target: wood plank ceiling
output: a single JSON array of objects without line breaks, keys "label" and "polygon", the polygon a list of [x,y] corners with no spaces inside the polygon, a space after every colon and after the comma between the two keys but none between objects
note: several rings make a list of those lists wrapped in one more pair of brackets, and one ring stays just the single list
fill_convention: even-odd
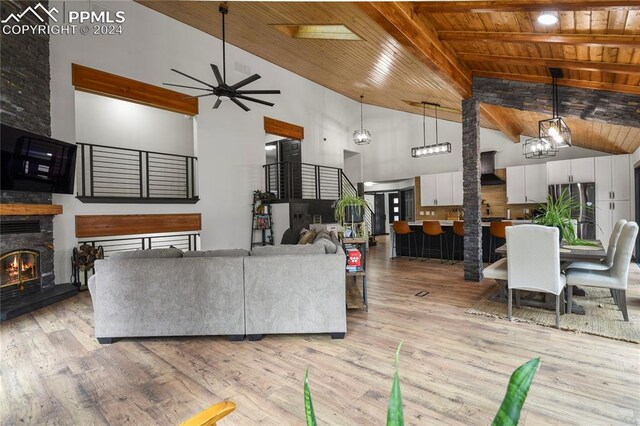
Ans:
[{"label": "wood plank ceiling", "polygon": [[[640,0],[526,0],[504,1],[434,1],[407,3],[334,3],[230,2],[227,20],[227,40],[232,44],[355,100],[363,93],[365,103],[420,114],[420,109],[405,102],[425,100],[439,103],[449,110],[438,114],[445,119],[460,121],[460,100],[466,96],[466,81],[472,75],[538,82],[549,82],[548,66],[563,68],[565,77],[559,84],[588,88],[616,91],[640,95]],[[576,145],[614,153],[632,152],[640,146],[640,131],[636,128],[608,125],[570,118]],[[217,37],[222,37],[217,2],[139,1],[144,5]],[[514,140],[514,134],[535,135],[537,123],[544,115],[504,108],[484,106],[481,126],[501,130]],[[294,39],[273,28],[279,24],[343,24],[360,36],[362,41]],[[536,18],[543,10],[556,14],[560,22],[550,26],[539,25]],[[409,23],[411,28],[400,28],[398,23]]]}]

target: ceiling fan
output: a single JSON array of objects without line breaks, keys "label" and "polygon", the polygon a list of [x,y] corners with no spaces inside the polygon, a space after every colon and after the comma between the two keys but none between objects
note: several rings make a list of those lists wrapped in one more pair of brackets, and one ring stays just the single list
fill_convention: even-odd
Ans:
[{"label": "ceiling fan", "polygon": [[219,8],[222,18],[223,65],[222,76],[217,65],[210,64],[217,83],[217,87],[175,69],[170,70],[177,73],[206,86],[207,87],[198,87],[167,83],[162,84],[170,86],[207,91],[208,93],[191,97],[196,98],[211,96],[217,96],[217,99],[212,108],[217,109],[224,100],[229,99],[245,111],[251,110],[240,100],[254,102],[272,107],[273,103],[247,96],[247,95],[264,94],[281,94],[280,90],[238,90],[241,88],[261,78],[257,73],[233,85],[226,84],[225,25],[225,16],[228,12],[226,5],[222,4]]}]

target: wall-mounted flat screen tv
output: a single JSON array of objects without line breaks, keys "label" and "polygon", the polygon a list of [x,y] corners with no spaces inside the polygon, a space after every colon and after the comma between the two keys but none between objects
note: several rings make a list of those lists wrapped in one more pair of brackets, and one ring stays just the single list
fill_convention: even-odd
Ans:
[{"label": "wall-mounted flat screen tv", "polygon": [[0,137],[1,153],[1,189],[8,190],[73,194],[76,163],[76,145],[67,143],[2,124]]}]

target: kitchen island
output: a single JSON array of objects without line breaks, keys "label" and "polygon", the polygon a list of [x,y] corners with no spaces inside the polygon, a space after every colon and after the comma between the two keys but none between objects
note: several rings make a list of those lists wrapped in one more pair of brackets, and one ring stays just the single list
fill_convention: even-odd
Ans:
[{"label": "kitchen island", "polygon": [[[531,220],[509,220],[500,218],[482,222],[482,250],[483,262],[489,262],[490,249],[490,236],[489,229],[491,221],[510,221],[515,225],[531,223]],[[443,255],[445,260],[451,260],[451,251],[453,247],[453,220],[439,220],[441,226],[445,233],[443,236]],[[418,256],[422,256],[422,247],[423,239],[427,237],[422,233],[422,221],[409,222],[410,229],[414,232],[411,237],[411,255],[415,257],[415,247],[417,247],[417,252]],[[393,240],[396,238],[392,225],[390,228],[390,257],[403,256],[409,256],[409,248],[407,236],[399,236],[394,250]],[[431,237],[431,259],[440,259],[439,252],[440,243],[438,237]],[[461,238],[456,238],[456,252],[454,255],[454,260],[462,260],[462,253]],[[505,239],[497,239],[495,248],[499,247],[505,243]],[[425,241],[425,258],[429,257],[427,251],[428,241]],[[415,236],[416,246],[413,245]]]}]

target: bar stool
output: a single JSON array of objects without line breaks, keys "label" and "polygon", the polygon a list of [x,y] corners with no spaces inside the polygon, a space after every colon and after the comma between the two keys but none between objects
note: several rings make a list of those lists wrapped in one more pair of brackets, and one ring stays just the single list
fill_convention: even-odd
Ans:
[{"label": "bar stool", "polygon": [[462,260],[464,256],[463,240],[464,242],[464,221],[458,220],[454,220],[452,229],[453,233],[453,245],[451,253],[451,263],[454,264],[455,262],[455,253],[456,239],[460,240],[460,248],[459,252],[461,255]]},{"label": "bar stool", "polygon": [[[422,260],[424,260],[424,245],[425,239],[428,240],[428,253],[429,255],[428,260],[431,260],[431,237],[439,237],[440,241],[440,255],[441,263],[444,263],[442,236],[447,233],[441,228],[439,221],[433,221],[423,221],[422,228],[423,233],[422,252]],[[448,254],[448,243],[445,238],[445,240],[447,247],[446,253]]]},{"label": "bar stool", "polygon": [[[397,245],[396,242],[398,236],[406,235],[408,240],[408,245],[409,257],[411,257],[411,252],[410,248],[411,236],[415,237],[414,238],[414,246],[416,254],[417,259],[417,245],[416,241],[415,232],[411,230],[411,229],[407,221],[394,221],[392,226],[395,234],[393,242],[393,246],[394,252]],[[400,248],[402,247],[400,243]],[[412,258],[408,260],[413,260]]]},{"label": "bar stool", "polygon": [[508,221],[496,221],[494,222],[490,222],[490,230],[489,228],[490,236],[489,259],[489,263],[493,263],[496,259],[495,250],[497,247],[497,238],[504,240],[506,243],[506,227],[512,226],[512,222]]}]

